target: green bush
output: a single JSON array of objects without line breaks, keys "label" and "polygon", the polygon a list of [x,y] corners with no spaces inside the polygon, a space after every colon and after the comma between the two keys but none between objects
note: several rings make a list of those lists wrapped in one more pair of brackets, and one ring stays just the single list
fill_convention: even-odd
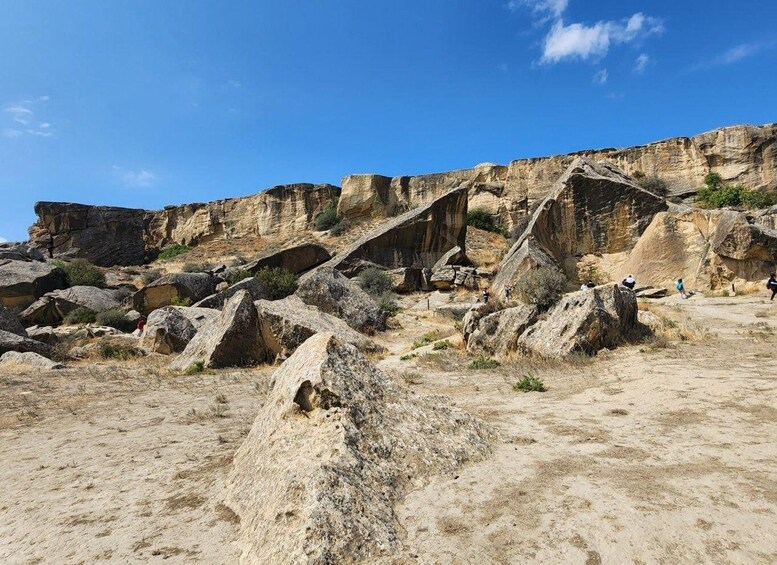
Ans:
[{"label": "green bush", "polygon": [[229,284],[233,285],[244,280],[253,277],[249,271],[242,269],[237,269],[231,272],[230,272],[227,279]]},{"label": "green bush", "polygon": [[553,268],[539,268],[528,271],[519,280],[515,290],[522,301],[529,304],[533,304],[543,310],[550,308],[563,294],[566,288],[567,280],[563,273],[557,269]]},{"label": "green bush", "polygon": [[487,231],[501,234],[505,237],[508,237],[508,231],[502,226],[496,223],[492,214],[483,208],[474,208],[476,209],[469,210],[466,217],[467,225],[470,226]]},{"label": "green bush", "polygon": [[83,259],[76,259],[69,262],[58,260],[51,262],[56,266],[61,268],[65,273],[68,286],[92,286],[103,289],[106,285],[106,279],[105,275],[100,269]]},{"label": "green bush", "polygon": [[751,209],[768,207],[777,203],[777,197],[772,193],[751,190],[740,184],[732,185],[724,184],[718,173],[710,172],[705,177],[705,186],[697,192],[696,201],[700,206],[710,208],[735,207],[742,207]]},{"label": "green bush", "polygon": [[481,370],[486,370],[495,368],[501,366],[499,361],[481,356],[471,361],[468,366],[470,369]]},{"label": "green bush", "polygon": [[375,299],[378,299],[386,293],[392,292],[393,288],[393,282],[391,276],[385,271],[374,267],[370,267],[361,272],[359,276],[359,281],[362,289]]},{"label": "green bush", "polygon": [[283,268],[277,267],[263,267],[257,272],[255,276],[262,284],[266,290],[270,300],[277,300],[282,299],[292,294],[297,290],[298,284],[298,279],[297,275]]},{"label": "green bush", "polygon": [[189,375],[200,373],[204,371],[204,361],[196,361],[190,365],[185,369],[184,374]]},{"label": "green bush", "polygon": [[539,378],[535,377],[529,373],[523,375],[523,377],[512,386],[515,391],[532,392],[545,392],[545,387],[543,382]]},{"label": "green bush", "polygon": [[439,339],[439,330],[434,330],[423,335],[412,343],[412,349],[416,349],[422,347],[431,343]]},{"label": "green bush", "polygon": [[448,349],[452,347],[452,344],[447,340],[443,340],[441,341],[435,342],[432,348],[435,351]]},{"label": "green bush", "polygon": [[136,323],[126,318],[125,311],[120,308],[114,308],[97,313],[96,318],[96,323],[102,326],[112,327],[123,332],[132,332],[136,327]]},{"label": "green bush", "polygon": [[666,197],[669,193],[669,184],[663,179],[657,176],[643,176],[641,177],[636,177],[636,184],[647,191],[662,197]]},{"label": "green bush", "polygon": [[322,211],[315,219],[315,226],[318,231],[323,231],[331,229],[338,223],[337,209],[338,199],[332,199],[324,207]]},{"label": "green bush", "polygon": [[192,302],[190,297],[184,297],[176,296],[171,299],[171,305],[173,306],[186,307],[191,306]]},{"label": "green bush", "polygon": [[163,276],[162,270],[157,269],[152,269],[144,272],[141,276],[143,282],[145,286],[157,280]]},{"label": "green bush", "polygon": [[76,325],[92,323],[96,321],[96,313],[91,309],[84,307],[78,307],[67,314],[63,320],[66,325]]},{"label": "green bush", "polygon": [[393,292],[386,292],[381,295],[377,300],[377,304],[380,310],[385,313],[388,317],[395,316],[399,312],[400,308],[396,301],[396,298]]},{"label": "green bush", "polygon": [[102,343],[99,347],[99,356],[105,359],[128,360],[141,356],[142,352],[135,347],[123,344],[109,343]]},{"label": "green bush", "polygon": [[162,249],[157,258],[157,259],[163,261],[168,260],[185,253],[189,252],[192,249],[188,246],[180,244],[174,244]]},{"label": "green bush", "polygon": [[338,237],[346,233],[350,227],[350,222],[346,219],[342,219],[337,222],[329,231],[330,235]]}]

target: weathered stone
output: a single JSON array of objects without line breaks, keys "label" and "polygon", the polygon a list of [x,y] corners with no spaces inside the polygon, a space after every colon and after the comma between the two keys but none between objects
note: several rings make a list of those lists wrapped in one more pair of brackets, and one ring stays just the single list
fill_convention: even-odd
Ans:
[{"label": "weathered stone", "polygon": [[26,329],[26,335],[32,339],[50,345],[56,344],[60,340],[60,335],[56,332],[54,327],[50,326],[46,326],[40,327],[36,325]]},{"label": "weathered stone", "polygon": [[467,191],[464,187],[452,190],[431,203],[421,206],[398,217],[388,220],[381,226],[371,231],[329,261],[326,265],[337,268],[348,276],[354,275],[350,271],[361,261],[366,260],[391,269],[405,267],[431,267],[449,250],[457,245],[464,250],[466,231]]},{"label": "weathered stone", "polygon": [[0,260],[0,306],[21,308],[25,308],[49,291],[66,287],[66,277],[63,270],[48,263],[29,261]]},{"label": "weathered stone", "polygon": [[6,308],[0,306],[0,330],[6,331],[17,335],[25,337],[28,335],[19,319],[13,312]]},{"label": "weathered stone", "polygon": [[298,297],[293,295],[284,299],[274,301],[260,300],[255,303],[259,316],[260,333],[268,355],[268,361],[287,358],[307,339],[316,333],[331,332],[343,341],[353,344],[362,351],[379,351],[383,349],[346,324],[343,320],[322,312],[316,307],[307,305]]},{"label": "weathered stone", "polygon": [[577,353],[592,354],[603,348],[613,348],[633,338],[638,330],[637,321],[637,301],[633,292],[616,284],[611,284],[565,295],[544,317],[521,334],[517,342],[517,350],[531,352],[546,357],[562,357]]},{"label": "weathered stone", "polygon": [[436,262],[432,268],[432,272],[447,266],[465,266],[469,267],[474,265],[473,264],[461,247],[457,246],[451,249],[447,252]]},{"label": "weathered stone", "polygon": [[170,305],[174,299],[183,300],[187,299],[195,303],[213,294],[215,289],[216,279],[207,273],[173,273],[165,276],[151,283],[137,292],[133,297],[133,308],[145,315],[159,308]]},{"label": "weathered stone", "polygon": [[372,216],[391,216],[398,206],[397,195],[392,191],[391,178],[379,175],[369,174],[351,175],[342,179],[342,189],[338,204],[338,217],[350,219],[368,218]]},{"label": "weathered stone", "polygon": [[220,310],[228,299],[241,290],[246,290],[251,296],[253,300],[265,299],[269,298],[266,288],[263,285],[258,279],[251,277],[235,283],[231,286],[227,285],[226,289],[209,296],[194,304],[195,307],[206,308],[210,308]]},{"label": "weathered stone", "polygon": [[262,268],[281,268],[297,274],[305,272],[329,260],[332,256],[323,246],[311,243],[307,243],[266,254],[259,258],[244,265],[239,266],[235,269],[245,270],[254,275]]},{"label": "weathered stone", "polygon": [[358,283],[349,279],[332,267],[323,266],[301,277],[298,288],[295,294],[307,304],[318,307],[322,311],[341,319],[354,329],[365,332],[383,331],[386,326],[386,317],[371,297],[360,287]]},{"label": "weathered stone", "polygon": [[20,318],[27,324],[46,325],[55,325],[61,323],[68,314],[78,308],[86,308],[95,312],[100,312],[119,307],[122,303],[117,297],[117,291],[87,286],[75,286],[66,289],[53,291],[44,295],[20,314]]},{"label": "weathered stone", "polygon": [[312,336],[277,370],[273,378],[274,385],[249,434],[235,456],[234,467],[227,481],[227,504],[240,516],[242,564],[288,563],[332,563],[345,564],[390,561],[403,551],[401,526],[393,507],[416,484],[432,474],[449,473],[466,462],[481,459],[488,453],[493,434],[484,424],[458,409],[451,408],[444,398],[413,395],[395,385],[352,346],[327,333]]},{"label": "weathered stone", "polygon": [[392,280],[392,284],[394,292],[401,293],[408,293],[420,291],[423,286],[423,271],[419,268],[405,267],[403,268],[390,270],[388,273]]},{"label": "weathered stone", "polygon": [[260,337],[257,312],[250,295],[246,290],[241,290],[227,301],[217,318],[201,327],[183,351],[170,365],[171,369],[184,370],[197,362],[203,362],[204,367],[213,368],[255,365],[267,357]]},{"label": "weathered stone", "polygon": [[37,353],[31,352],[24,352],[8,351],[0,356],[0,371],[5,371],[20,368],[44,370],[55,370],[64,368],[64,365],[53,361]]},{"label": "weathered stone", "polygon": [[471,318],[467,320],[468,328],[471,332],[467,340],[467,350],[472,353],[500,357],[504,358],[515,352],[518,348],[519,339],[526,330],[537,321],[539,313],[536,307],[527,305],[522,305],[494,312],[481,318],[477,324],[476,329],[472,330]]},{"label": "weathered stone", "polygon": [[639,298],[652,298],[650,299],[661,298],[667,296],[668,292],[666,288],[662,288],[646,287],[648,288],[635,289],[635,295]]},{"label": "weathered stone", "polygon": [[2,330],[0,330],[0,355],[9,351],[24,352],[34,352],[48,357],[52,355],[52,350],[48,345],[30,338]]},{"label": "weathered stone", "polygon": [[45,259],[44,255],[37,249],[36,249],[26,242],[0,242],[0,263],[4,260],[35,261],[44,261]]},{"label": "weathered stone", "polygon": [[196,334],[198,330],[218,317],[218,310],[201,307],[184,307],[168,306],[153,311],[149,315],[140,342],[140,346],[158,353],[167,354],[183,351]]},{"label": "weathered stone", "polygon": [[443,266],[433,270],[432,275],[429,282],[432,288],[439,290],[449,290],[456,287],[464,288],[475,290],[479,288],[479,279],[475,267],[463,267],[451,265],[449,266]]}]

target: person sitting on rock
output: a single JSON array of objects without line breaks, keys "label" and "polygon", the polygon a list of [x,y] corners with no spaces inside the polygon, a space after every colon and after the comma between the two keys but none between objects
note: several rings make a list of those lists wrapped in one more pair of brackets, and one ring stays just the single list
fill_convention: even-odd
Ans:
[{"label": "person sitting on rock", "polygon": [[487,288],[483,290],[483,299],[484,303],[488,303],[488,302],[490,295],[488,288]]},{"label": "person sitting on rock", "polygon": [[771,273],[769,279],[766,284],[767,288],[772,291],[772,296],[771,294],[770,300],[772,300],[777,292],[777,278],[774,273]]},{"label": "person sitting on rock", "polygon": [[632,290],[634,289],[636,285],[636,281],[630,273],[621,283],[623,286]]},{"label": "person sitting on rock", "polygon": [[593,281],[589,280],[586,284],[586,288],[589,289],[595,288],[596,286],[596,285]]},{"label": "person sitting on rock", "polygon": [[141,317],[137,323],[136,329],[133,331],[132,335],[136,337],[141,337],[145,326],[145,319],[142,318]]},{"label": "person sitting on rock", "polygon": [[508,301],[509,301],[511,297],[512,288],[511,286],[507,286],[504,288],[504,292],[505,300]]},{"label": "person sitting on rock", "polygon": [[688,297],[685,291],[683,280],[682,278],[678,278],[677,282],[676,283],[676,287],[681,297],[681,299],[685,299]]}]

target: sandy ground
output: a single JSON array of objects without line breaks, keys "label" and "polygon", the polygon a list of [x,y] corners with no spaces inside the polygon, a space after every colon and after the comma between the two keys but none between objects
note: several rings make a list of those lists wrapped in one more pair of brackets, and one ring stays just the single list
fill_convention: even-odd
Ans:
[{"label": "sandy ground", "polygon": [[[399,315],[399,327],[378,338],[391,352],[378,364],[405,386],[421,392],[445,393],[456,404],[486,419],[501,433],[492,457],[449,476],[436,477],[424,489],[411,493],[397,510],[407,534],[408,553],[397,557],[402,563],[768,563],[777,561],[777,399],[775,395],[775,310],[762,297],[696,298],[682,302],[673,297],[653,303],[651,309],[674,320],[696,337],[688,342],[638,345],[566,363],[515,361],[490,370],[470,370],[468,358],[455,348],[432,353],[430,345],[413,351],[418,355],[404,360],[414,340],[433,329],[457,345],[453,321],[420,310]],[[0,374],[0,481],[0,563],[236,563],[238,520],[221,502],[223,482],[232,459],[266,394],[272,368],[183,376],[166,372],[162,358],[139,362],[77,365],[57,373]],[[527,372],[541,378],[549,390],[543,393],[515,393],[511,384]]]}]

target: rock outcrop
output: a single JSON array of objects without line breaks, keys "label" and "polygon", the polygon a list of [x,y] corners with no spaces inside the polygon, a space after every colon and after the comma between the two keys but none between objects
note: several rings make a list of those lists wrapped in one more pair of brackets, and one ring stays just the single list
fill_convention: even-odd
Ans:
[{"label": "rock outcrop", "polygon": [[[249,277],[232,285],[193,304],[195,307],[221,310],[226,301],[239,291],[244,290],[250,294],[253,300],[265,299],[269,298],[267,291],[263,284],[257,278]],[[225,285],[228,283],[219,283]]]},{"label": "rock outcrop", "polygon": [[46,344],[28,337],[15,334],[4,330],[0,330],[0,355],[10,351],[20,352],[18,353],[31,352],[37,353],[46,357],[50,357],[52,353],[51,347]]},{"label": "rock outcrop", "polygon": [[537,308],[531,305],[522,305],[515,307],[509,308],[489,314],[479,319],[474,330],[469,326],[470,333],[467,337],[467,350],[472,353],[504,358],[519,351],[519,340],[526,330],[537,321],[539,314]]},{"label": "rock outcrop", "polygon": [[516,284],[521,275],[531,266],[555,263],[571,277],[576,276],[576,266],[581,257],[587,254],[617,253],[631,250],[657,213],[667,209],[668,205],[664,199],[642,189],[611,165],[578,157],[557,181],[553,189],[533,214],[525,231],[516,242],[503,260],[493,284],[493,290],[501,294],[504,286]]},{"label": "rock outcrop", "polygon": [[25,337],[28,335],[24,327],[17,316],[13,312],[6,308],[0,306],[0,330],[8,332]]},{"label": "rock outcrop", "polygon": [[5,371],[19,369],[55,370],[64,368],[64,365],[51,360],[37,353],[31,352],[24,352],[8,351],[0,356],[0,371]]},{"label": "rock outcrop", "polygon": [[217,280],[213,276],[207,273],[176,273],[163,276],[136,292],[133,297],[133,308],[144,315],[147,315],[154,310],[166,306],[171,305],[174,299],[181,300],[189,300],[191,304],[198,302],[214,293]]},{"label": "rock outcrop", "polygon": [[295,294],[305,303],[316,307],[326,313],[340,318],[353,328],[359,331],[370,333],[384,330],[386,326],[386,317],[371,297],[361,288],[357,282],[349,279],[332,267],[323,266],[305,275],[300,279],[298,288]]},{"label": "rock outcrop", "polygon": [[7,260],[30,261],[43,261],[46,259],[41,252],[33,247],[29,243],[23,242],[0,242],[0,262]]},{"label": "rock outcrop", "polygon": [[329,260],[332,256],[323,246],[312,243],[306,243],[263,255],[263,256],[237,268],[255,274],[261,269],[266,267],[273,268],[282,268],[297,274],[305,272]]},{"label": "rock outcrop", "polygon": [[176,370],[183,370],[198,362],[202,362],[205,368],[214,368],[256,365],[266,357],[263,345],[259,335],[259,327],[256,309],[249,293],[244,290],[232,296],[216,319],[204,325],[189,343],[181,354],[171,363],[170,368]]},{"label": "rock outcrop", "polygon": [[66,277],[63,270],[48,263],[35,261],[0,260],[0,306],[19,308],[25,308],[49,291],[66,288]]},{"label": "rock outcrop", "polygon": [[161,354],[167,354],[182,352],[202,327],[216,319],[219,314],[217,310],[203,307],[184,307],[168,306],[153,311],[149,314],[139,346]]},{"label": "rock outcrop", "polygon": [[368,352],[379,351],[383,349],[349,326],[342,320],[321,311],[316,307],[307,305],[298,297],[293,295],[284,299],[274,301],[260,300],[255,303],[258,312],[261,338],[267,353],[267,361],[271,362],[288,358],[302,343],[315,334],[320,333],[332,333],[342,341],[355,345],[359,350]]},{"label": "rock outcrop", "polygon": [[492,434],[482,423],[437,397],[412,396],[395,385],[353,347],[329,334],[319,334],[306,341],[275,373],[273,387],[246,440],[235,455],[234,467],[227,481],[227,504],[240,516],[242,559],[243,564],[361,563],[391,560],[402,551],[402,530],[393,507],[410,488],[421,486],[430,475],[452,471],[467,461],[477,460],[487,455]]},{"label": "rock outcrop", "polygon": [[371,231],[329,261],[325,265],[337,268],[348,276],[352,276],[358,273],[361,262],[367,261],[391,269],[406,267],[424,267],[431,268],[447,251],[457,246],[465,250],[467,199],[467,191],[464,186],[452,190],[430,203],[418,207],[398,217],[386,221],[379,227]]},{"label": "rock outcrop", "polygon": [[75,286],[62,290],[56,290],[45,294],[21,313],[20,318],[28,325],[55,325],[61,323],[68,314],[78,308],[86,308],[95,312],[100,312],[119,307],[121,303],[116,291],[88,286]]}]

